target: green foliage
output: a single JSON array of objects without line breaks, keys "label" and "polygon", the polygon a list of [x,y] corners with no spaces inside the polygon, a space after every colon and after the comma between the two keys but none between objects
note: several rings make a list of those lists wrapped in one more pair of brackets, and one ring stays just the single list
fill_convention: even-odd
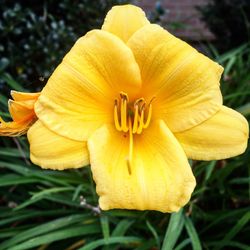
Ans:
[{"label": "green foliage", "polygon": [[240,112],[244,115],[249,115],[249,108],[247,109],[249,105],[250,87],[250,44],[248,43],[240,46],[227,52],[220,56],[215,48],[210,45],[211,51],[213,52],[213,56],[218,63],[224,65],[223,83],[221,87],[224,98],[225,104],[229,106],[237,109],[238,108]]},{"label": "green foliage", "polygon": [[202,18],[209,28],[215,35],[217,39],[217,45],[221,51],[226,51],[241,45],[243,43],[250,42],[250,0],[210,0],[208,4],[204,6],[198,7],[202,15]]},{"label": "green foliage", "polygon": [[[167,230],[162,249],[192,249],[201,249],[200,244],[206,249],[221,249],[225,246],[240,246],[240,249],[247,249],[247,237],[250,229],[247,225],[250,219],[249,209],[242,202],[249,196],[243,192],[248,184],[249,178],[237,176],[237,168],[245,168],[243,159],[239,158],[232,162],[226,163],[223,169],[213,169],[214,173],[209,176],[208,171],[204,163],[196,165],[196,176],[208,176],[207,179],[200,177],[199,184],[192,200],[185,210],[171,216],[168,224],[169,215],[152,212],[137,212],[120,210],[107,212],[97,215],[80,205],[80,195],[84,196],[89,204],[97,205],[96,198],[91,192],[93,188],[88,167],[80,170],[60,172],[40,170],[36,167],[27,165],[23,159],[19,158],[17,152],[11,148],[1,148],[1,190],[0,237],[2,241],[0,249],[33,249],[46,244],[48,249],[66,249],[70,246],[79,243],[78,248],[83,249],[98,249],[102,246],[110,245],[110,249],[115,249],[119,246],[131,249],[151,249],[162,243],[166,228]],[[238,191],[229,195],[236,187]],[[212,200],[210,205],[205,200]],[[217,193],[217,189],[223,190]],[[220,179],[221,175],[225,178]]]},{"label": "green foliage", "polygon": [[[29,86],[33,84],[32,88],[39,89],[39,83],[43,84],[68,50],[69,50],[77,39],[91,29],[100,27],[107,12],[112,6],[118,3],[125,3],[130,1],[118,0],[109,0],[103,1],[93,0],[67,0],[59,1],[47,0],[35,1],[29,0],[23,1],[5,0],[1,0],[0,27],[0,50],[1,54],[0,67],[4,67],[6,72],[10,73],[13,77],[25,86]],[[0,80],[0,89],[3,84]]]},{"label": "green foliage", "polygon": [[[98,213],[98,198],[95,192],[95,187],[89,167],[75,170],[59,171],[43,170],[31,163],[29,159],[29,147],[25,137],[15,139],[9,138],[0,138],[0,250],[16,250],[33,249],[48,250],[101,249],[105,250],[122,249],[148,250],[157,249],[168,250],[197,249],[240,249],[249,250],[250,220],[249,204],[250,196],[250,150],[241,156],[226,160],[207,162],[192,162],[193,170],[197,180],[197,186],[189,204],[178,212],[170,215],[152,211],[140,211],[115,210]],[[248,45],[243,45],[222,55],[212,46],[213,57],[225,67],[225,71],[222,83],[225,104],[237,109],[249,118],[250,114],[250,94],[249,90],[250,54]],[[34,88],[34,86],[20,84],[18,79],[31,79],[39,75],[44,75],[45,70],[51,71],[57,64],[49,55],[54,46],[47,43],[34,48],[33,53],[24,54],[22,67],[26,68],[30,65],[32,69],[29,75],[26,70],[22,72],[15,71],[15,65],[10,62],[7,67],[2,61],[2,73],[0,77],[6,89],[13,89]],[[64,54],[82,30],[82,34],[88,29],[96,25],[95,15],[87,18],[83,28],[76,25],[72,42],[59,45],[57,60]],[[7,118],[7,96],[1,90],[0,97],[0,115]],[[62,31],[46,28],[48,32],[66,32],[72,26],[64,20],[64,12],[60,12],[62,17],[53,14],[53,18],[59,22],[63,19],[65,27]],[[29,10],[36,13],[41,3],[33,1],[22,1],[31,6]],[[48,44],[48,51],[40,57],[38,63],[34,56],[36,50],[45,48]],[[74,18],[75,13],[72,6],[68,6],[72,24],[79,22],[79,18]],[[53,1],[46,1],[45,8],[51,11],[56,9],[47,6],[58,6],[59,2]],[[15,56],[21,58],[20,47],[16,45]],[[37,36],[39,32],[34,28],[27,34]],[[12,1],[4,1],[6,12],[8,4],[13,4]],[[69,5],[71,1],[60,1]],[[99,13],[97,17],[101,17],[106,13]],[[46,57],[48,59],[46,63],[42,60]],[[5,58],[11,60],[6,53]],[[20,11],[25,17],[26,12]],[[25,9],[19,2],[22,10]],[[78,1],[84,3],[89,1]]]},{"label": "green foliage", "polygon": [[[249,209],[250,187],[250,153],[249,149],[244,155],[227,160],[207,162],[193,162],[193,168],[198,184],[190,202],[185,208],[178,213],[170,215],[151,211],[140,212],[136,211],[116,210],[96,214],[98,202],[89,166],[82,169],[61,172],[57,171],[42,170],[29,162],[29,150],[25,137],[16,139],[1,138],[2,144],[0,151],[0,198],[0,245],[0,249],[11,250],[37,249],[39,246],[49,250],[60,249],[64,250],[75,249],[130,249],[143,250],[160,249],[165,250],[196,249],[249,249],[248,242],[250,214]],[[245,59],[249,49],[246,45],[219,56],[215,49],[213,49],[216,59],[225,66],[224,80],[222,84],[226,104],[243,110],[246,117],[250,115],[249,109],[244,109],[250,96],[249,90],[249,61]],[[82,200],[82,196],[87,200],[87,206]],[[6,107],[2,107],[2,113],[6,112]],[[241,63],[243,57],[245,63]]]}]

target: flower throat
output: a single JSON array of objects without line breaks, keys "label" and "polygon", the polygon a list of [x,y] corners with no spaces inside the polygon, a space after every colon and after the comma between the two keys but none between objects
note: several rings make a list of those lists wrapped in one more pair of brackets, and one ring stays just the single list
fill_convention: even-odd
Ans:
[{"label": "flower throat", "polygon": [[120,92],[120,99],[115,99],[114,108],[114,120],[115,126],[118,131],[124,132],[129,134],[129,153],[127,159],[128,172],[131,174],[131,167],[133,155],[133,134],[141,134],[143,130],[149,126],[152,116],[152,102],[155,97],[153,97],[147,105],[146,101],[142,98],[137,99],[134,103],[129,103],[129,99],[127,94],[123,92]]}]

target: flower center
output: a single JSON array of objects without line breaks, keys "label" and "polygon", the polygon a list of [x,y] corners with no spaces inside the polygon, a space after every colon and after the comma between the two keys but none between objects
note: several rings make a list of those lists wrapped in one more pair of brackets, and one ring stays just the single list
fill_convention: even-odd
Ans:
[{"label": "flower center", "polygon": [[152,102],[155,97],[153,97],[147,105],[146,101],[142,98],[138,98],[135,102],[131,103],[130,104],[128,96],[125,92],[120,92],[120,99],[115,99],[114,108],[114,120],[115,126],[118,131],[124,132],[129,134],[129,153],[127,158],[127,162],[129,174],[131,174],[131,167],[133,155],[133,134],[141,134],[143,130],[149,126],[152,116]]},{"label": "flower center", "polygon": [[123,92],[120,92],[120,97],[119,99],[115,99],[114,110],[114,118],[115,126],[118,131],[128,132],[128,131],[133,134],[141,134],[143,129],[144,129],[148,127],[150,123],[152,115],[152,102],[154,98],[151,99],[151,100],[148,105],[144,99],[145,98],[141,98],[137,99],[133,104],[129,103],[129,99],[127,94]]}]

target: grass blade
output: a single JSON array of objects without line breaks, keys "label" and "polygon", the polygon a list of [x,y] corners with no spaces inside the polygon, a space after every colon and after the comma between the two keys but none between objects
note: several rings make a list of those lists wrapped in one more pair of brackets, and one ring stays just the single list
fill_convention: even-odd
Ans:
[{"label": "grass blade", "polygon": [[101,215],[100,219],[101,225],[103,236],[105,240],[108,240],[110,236],[109,224],[108,217],[105,215]]},{"label": "grass blade", "polygon": [[95,225],[87,225],[75,226],[70,228],[68,227],[65,229],[54,232],[44,235],[32,238],[28,240],[27,241],[10,248],[7,249],[9,250],[24,250],[39,246],[44,244],[48,244],[60,240],[71,238],[78,236],[80,236],[92,234],[99,232],[100,230],[99,226],[97,224]]},{"label": "grass blade", "polygon": [[220,242],[215,249],[216,250],[218,250],[224,247],[228,241],[229,241],[247,224],[250,220],[250,212],[246,212],[237,223],[225,236]]},{"label": "grass blade", "polygon": [[123,236],[131,225],[134,223],[134,220],[122,219],[124,220],[122,220],[118,223],[116,227],[113,231],[112,233],[112,237]]},{"label": "grass blade", "polygon": [[184,223],[188,234],[191,240],[191,244],[192,244],[194,250],[202,250],[201,244],[199,238],[199,237],[195,228],[192,221],[189,217],[185,217],[185,223]]},{"label": "grass blade", "polygon": [[157,246],[160,250],[160,240],[158,235],[155,229],[150,223],[147,219],[146,224],[147,226],[151,232],[153,236],[154,237],[157,244]]},{"label": "grass blade", "polygon": [[106,239],[97,240],[94,242],[90,243],[87,245],[77,250],[90,250],[97,249],[97,248],[105,245],[116,244],[135,244],[135,245],[143,241],[139,238],[137,237],[125,236],[123,237],[110,237],[109,239],[105,240]]},{"label": "grass blade", "polygon": [[50,232],[63,227],[71,225],[78,222],[82,222],[84,220],[89,219],[89,215],[72,215],[66,217],[51,221],[24,231],[18,234],[12,238],[0,244],[0,249],[5,249],[16,245],[21,242],[30,238],[35,237],[42,234]]},{"label": "grass blade", "polygon": [[177,213],[175,213],[171,214],[170,220],[168,226],[164,239],[162,247],[162,250],[172,250],[174,247],[179,237],[184,225],[184,220],[183,209],[182,209]]}]

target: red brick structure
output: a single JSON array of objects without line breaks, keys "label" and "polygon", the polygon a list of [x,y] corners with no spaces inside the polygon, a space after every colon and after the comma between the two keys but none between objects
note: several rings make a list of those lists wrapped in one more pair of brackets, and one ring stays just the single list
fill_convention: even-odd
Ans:
[{"label": "red brick structure", "polygon": [[165,27],[167,29],[178,37],[194,42],[199,41],[208,41],[213,39],[213,36],[205,26],[205,25],[199,18],[199,12],[197,11],[196,6],[201,6],[207,4],[208,0],[164,0],[160,1],[152,0],[139,0],[141,1],[134,1],[140,6],[147,12],[154,10],[157,2],[161,3],[161,5],[165,10],[165,14],[161,18],[161,22]]}]

